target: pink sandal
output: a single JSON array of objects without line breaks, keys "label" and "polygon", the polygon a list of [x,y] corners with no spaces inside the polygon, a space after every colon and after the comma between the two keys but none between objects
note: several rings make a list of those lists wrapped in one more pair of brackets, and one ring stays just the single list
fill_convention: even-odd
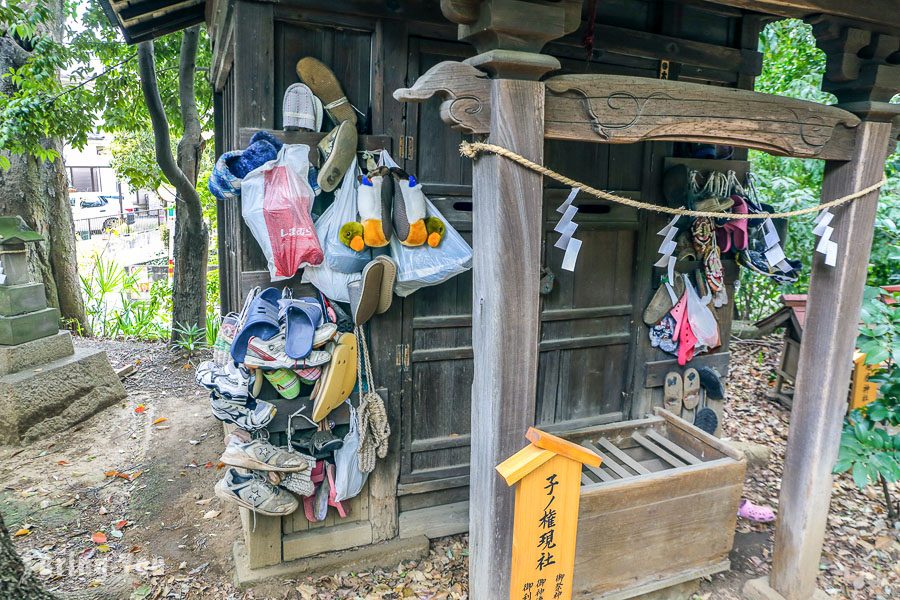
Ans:
[{"label": "pink sandal", "polygon": [[739,517],[760,523],[769,523],[775,520],[775,515],[771,508],[755,505],[747,499],[742,499],[737,514]]}]

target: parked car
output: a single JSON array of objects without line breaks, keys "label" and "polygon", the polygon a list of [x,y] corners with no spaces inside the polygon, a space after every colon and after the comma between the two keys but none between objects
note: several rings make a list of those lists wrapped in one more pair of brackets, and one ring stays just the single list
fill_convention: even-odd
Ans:
[{"label": "parked car", "polygon": [[120,199],[117,195],[94,192],[76,192],[69,194],[69,201],[74,221],[78,230],[90,230],[90,232],[100,232],[109,230],[117,226],[123,219],[129,223],[133,223],[135,217],[132,199],[122,199],[120,205]]}]

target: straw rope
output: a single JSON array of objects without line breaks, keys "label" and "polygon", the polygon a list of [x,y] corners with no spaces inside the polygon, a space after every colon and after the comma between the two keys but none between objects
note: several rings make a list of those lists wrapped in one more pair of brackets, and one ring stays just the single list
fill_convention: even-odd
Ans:
[{"label": "straw rope", "polygon": [[[547,168],[503,147],[488,143],[463,141],[459,147],[461,155],[473,160],[481,153],[492,153],[517,163],[526,168],[571,187],[575,187],[588,194],[604,200],[639,209],[674,215],[683,215],[695,217],[723,218],[725,212],[697,211],[652,204],[624,197],[597,189]],[[886,184],[887,180],[883,179],[877,183],[851,194],[814,206],[785,212],[744,214],[727,214],[728,220],[749,219],[785,218],[818,212],[844,204],[874,192]]]}]

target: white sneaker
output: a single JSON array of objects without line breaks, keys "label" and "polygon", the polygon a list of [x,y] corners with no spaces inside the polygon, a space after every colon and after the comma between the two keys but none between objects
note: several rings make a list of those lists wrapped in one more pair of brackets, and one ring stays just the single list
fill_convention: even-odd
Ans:
[{"label": "white sneaker", "polygon": [[232,442],[226,448],[220,459],[221,462],[227,465],[254,470],[288,472],[295,472],[302,471],[308,468],[308,463],[298,454],[274,446],[267,441],[257,439],[246,443]]},{"label": "white sneaker", "polygon": [[276,412],[275,405],[261,400],[256,400],[248,402],[237,402],[218,396],[214,391],[210,398],[213,416],[221,421],[233,424],[246,431],[251,432],[264,428],[270,423]]},{"label": "white sneaker", "polygon": [[244,363],[248,367],[268,369],[279,369],[284,368],[294,370],[320,366],[330,361],[332,354],[323,350],[313,350],[304,359],[296,360],[287,355],[285,349],[285,338],[282,333],[268,340],[255,337],[250,338]]},{"label": "white sneaker", "polygon": [[284,516],[292,513],[298,508],[299,504],[297,497],[273,485],[256,473],[242,474],[233,468],[229,468],[224,477],[215,486],[215,495],[221,499],[266,516]]}]

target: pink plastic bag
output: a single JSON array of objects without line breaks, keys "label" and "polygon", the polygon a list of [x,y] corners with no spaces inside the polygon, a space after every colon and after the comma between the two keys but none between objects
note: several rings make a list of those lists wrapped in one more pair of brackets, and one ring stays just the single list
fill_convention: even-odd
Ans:
[{"label": "pink plastic bag", "polygon": [[247,175],[242,184],[242,213],[249,228],[266,256],[272,281],[290,278],[302,267],[321,264],[325,258],[310,215],[313,193],[307,181],[308,169],[308,146],[284,144],[275,161],[270,161]]}]

